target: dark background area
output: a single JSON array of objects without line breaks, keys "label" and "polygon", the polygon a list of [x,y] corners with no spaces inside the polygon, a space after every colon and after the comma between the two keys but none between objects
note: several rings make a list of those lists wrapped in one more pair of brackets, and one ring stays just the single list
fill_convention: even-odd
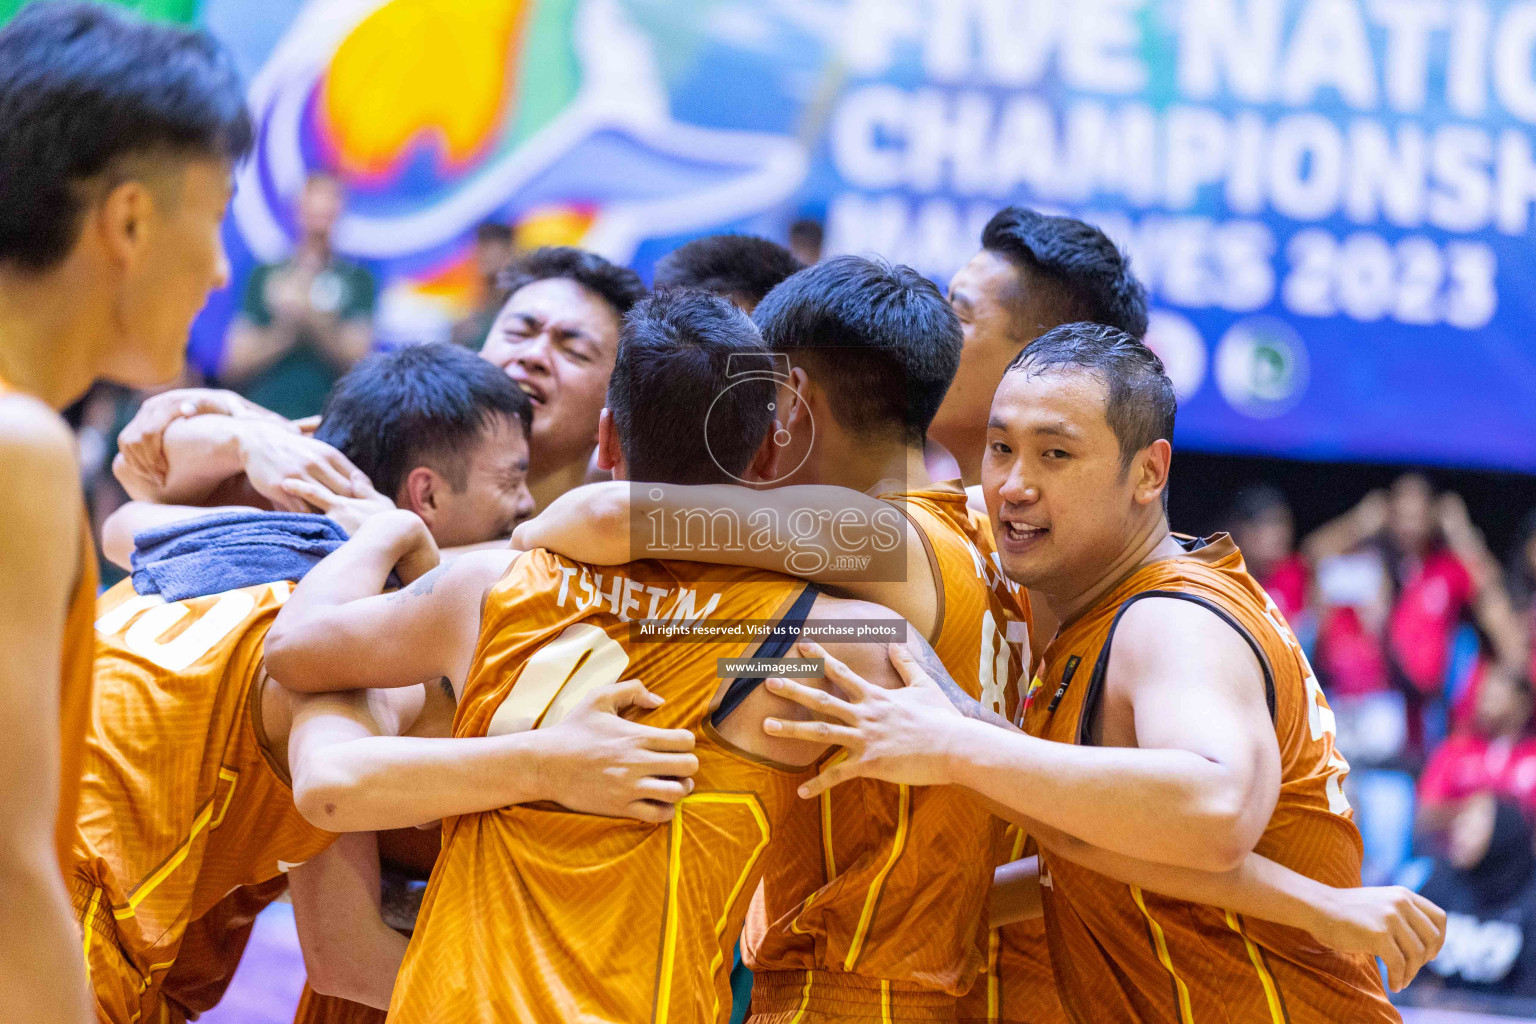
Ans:
[{"label": "dark background area", "polygon": [[1493,553],[1502,561],[1509,555],[1523,519],[1536,507],[1536,475],[1389,464],[1317,462],[1175,450],[1168,507],[1172,526],[1179,532],[1205,534],[1224,528],[1224,518],[1234,496],[1244,487],[1267,481],[1286,493],[1295,518],[1298,542],[1312,529],[1355,506],[1369,490],[1388,487],[1395,478],[1406,472],[1423,473],[1437,490],[1458,491],[1467,504],[1472,521],[1483,530]]}]

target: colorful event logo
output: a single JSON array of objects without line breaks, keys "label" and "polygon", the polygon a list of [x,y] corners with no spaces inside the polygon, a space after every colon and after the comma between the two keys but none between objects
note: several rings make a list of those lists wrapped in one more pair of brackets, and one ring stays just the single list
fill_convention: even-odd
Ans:
[{"label": "colorful event logo", "polygon": [[293,245],[292,205],[307,172],[320,166],[339,173],[349,188],[349,204],[334,237],[339,251],[380,268],[396,284],[381,313],[382,334],[430,334],[434,319],[440,331],[472,286],[466,247],[474,226],[490,218],[520,224],[540,243],[580,244],[625,263],[644,239],[706,230],[779,204],[796,191],[806,174],[803,147],[791,137],[689,125],[673,118],[649,38],[635,27],[617,0],[338,0],[309,6],[297,17],[252,84],[250,101],[261,125],[257,154],[241,170],[233,213],[239,236],[258,261],[280,259]]}]

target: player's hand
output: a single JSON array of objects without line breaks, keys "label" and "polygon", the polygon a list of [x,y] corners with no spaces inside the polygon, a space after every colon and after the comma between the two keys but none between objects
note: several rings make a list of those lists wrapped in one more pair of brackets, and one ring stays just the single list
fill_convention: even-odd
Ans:
[{"label": "player's hand", "polygon": [[557,498],[535,517],[519,525],[513,532],[512,546],[520,551],[541,548],[588,564],[615,565],[631,562],[629,484],[621,480],[585,485],[571,490]]},{"label": "player's hand", "polygon": [[328,444],[286,428],[263,423],[250,425],[240,436],[242,461],[250,485],[280,511],[303,512],[311,510],[304,498],[290,492],[283,484],[291,479],[308,481],[341,497],[358,497],[373,490],[370,482],[345,456]]},{"label": "player's hand", "polygon": [[213,389],[189,388],[172,390],[148,397],[118,436],[118,447],[129,469],[137,476],[158,486],[164,486],[169,469],[164,450],[164,431],[175,420],[203,414],[220,414],[234,416],[273,415],[232,392]]},{"label": "player's hand", "polygon": [[281,487],[290,496],[300,499],[313,509],[336,522],[350,536],[356,533],[364,522],[376,515],[395,510],[396,506],[390,499],[377,492],[367,480],[353,483],[353,494],[341,495],[309,479],[293,477],[281,482]]},{"label": "player's hand", "polygon": [[574,811],[660,823],[672,819],[678,803],[693,791],[692,777],[699,768],[693,733],[684,729],[659,729],[628,720],[622,714],[631,707],[650,711],[662,705],[663,699],[647,690],[638,679],[594,687],[559,723],[539,731],[540,738],[552,746],[542,764],[545,787],[555,801]]},{"label": "player's hand", "polygon": [[769,690],[822,716],[822,720],[792,721],[773,718],[764,719],[764,731],[773,736],[842,746],[848,754],[798,789],[801,797],[810,798],[850,778],[865,777],[909,785],[947,784],[951,729],[946,727],[965,721],[936,682],[921,668],[904,645],[889,644],[888,657],[906,685],[892,690],[871,684],[816,644],[803,640],[795,646],[800,657],[823,658],[825,675],[848,699],[789,679],[768,679]]},{"label": "player's hand", "polygon": [[1361,953],[1381,959],[1386,967],[1389,987],[1399,992],[1412,980],[1423,966],[1438,955],[1445,937],[1446,913],[1432,902],[1403,886],[1380,887],[1331,889],[1324,906],[1317,908],[1320,915],[1317,925],[1310,929],[1313,935],[1329,947],[1344,953]]}]

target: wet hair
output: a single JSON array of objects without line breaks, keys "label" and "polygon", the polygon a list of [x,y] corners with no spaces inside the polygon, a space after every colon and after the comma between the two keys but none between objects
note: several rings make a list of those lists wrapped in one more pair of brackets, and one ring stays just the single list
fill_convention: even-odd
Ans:
[{"label": "wet hair", "polygon": [[393,499],[411,471],[427,464],[442,473],[456,491],[466,487],[469,454],[499,416],[518,422],[526,435],[532,423],[532,403],[502,370],[459,345],[435,343],[375,354],[359,363],[338,381],[326,400],[316,438],[334,446],[366,474],[380,493]]},{"label": "wet hair", "polygon": [[1015,356],[1006,372],[1021,371],[1031,375],[1068,370],[1087,371],[1100,379],[1107,389],[1106,419],[1119,443],[1122,471],[1129,467],[1136,454],[1158,439],[1172,440],[1177,405],[1174,390],[1159,358],[1146,345],[1120,329],[1096,323],[1078,322],[1060,325],[1037,338]]},{"label": "wet hair", "polygon": [[542,247],[531,251],[522,256],[503,272],[498,283],[503,293],[509,295],[536,281],[562,278],[572,280],[604,299],[621,319],[648,292],[637,274],[594,253],[571,247]]},{"label": "wet hair", "polygon": [[1062,322],[1088,321],[1114,327],[1139,340],[1145,336],[1148,324],[1147,291],[1131,272],[1128,260],[1102,231],[1082,221],[1066,217],[1050,216],[1020,206],[1009,206],[995,214],[982,232],[982,246],[1032,275],[1035,287],[1044,290]]},{"label": "wet hair", "polygon": [[751,320],[734,304],[715,294],[697,290],[666,290],[644,299],[629,312],[621,330],[615,367],[608,386],[607,403],[632,480],[682,484],[727,482],[747,470],[773,423],[773,405],[779,381],[767,372],[770,356]]},{"label": "wet hair", "polygon": [[730,299],[738,298],[755,307],[774,287],[803,267],[789,250],[769,240],[750,235],[718,234],[695,239],[674,250],[659,261],[655,269],[654,288],[694,288],[712,292]]},{"label": "wet hair", "polygon": [[38,273],[59,265],[74,246],[92,193],[87,183],[104,174],[109,182],[135,177],[123,161],[137,156],[241,158],[252,146],[253,130],[239,78],[230,56],[207,32],[149,22],[110,6],[93,3],[38,2],[25,7],[0,33],[0,262]]},{"label": "wet hair", "polygon": [[829,396],[833,415],[845,429],[868,437],[896,432],[909,444],[921,444],[958,368],[963,337],[957,316],[932,281],[908,267],[850,255],[828,258],[789,277],[758,306],[753,315],[767,345],[809,370]]}]

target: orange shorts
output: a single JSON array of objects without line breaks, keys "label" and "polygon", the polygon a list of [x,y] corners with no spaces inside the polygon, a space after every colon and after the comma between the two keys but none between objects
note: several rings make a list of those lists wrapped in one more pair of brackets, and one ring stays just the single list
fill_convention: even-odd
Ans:
[{"label": "orange shorts", "polygon": [[949,994],[898,982],[883,981],[849,974],[801,970],[754,973],[751,1003],[747,1024],[866,1024],[879,1021],[894,1024],[954,1024],[957,1018],[957,999]]}]

